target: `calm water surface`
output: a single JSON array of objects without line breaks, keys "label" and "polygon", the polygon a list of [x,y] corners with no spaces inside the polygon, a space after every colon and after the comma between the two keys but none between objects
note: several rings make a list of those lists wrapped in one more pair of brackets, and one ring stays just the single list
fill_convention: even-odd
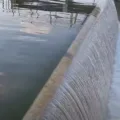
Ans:
[{"label": "calm water surface", "polygon": [[0,120],[21,120],[23,116],[47,80],[50,76],[53,70],[56,66],[76,36],[79,31],[81,24],[87,15],[81,14],[62,12],[58,11],[56,13],[54,9],[52,12],[46,10],[46,6],[43,7],[41,11],[38,6],[44,3],[38,3],[38,0],[35,2],[29,2],[28,0],[24,2],[17,0],[0,0]]}]

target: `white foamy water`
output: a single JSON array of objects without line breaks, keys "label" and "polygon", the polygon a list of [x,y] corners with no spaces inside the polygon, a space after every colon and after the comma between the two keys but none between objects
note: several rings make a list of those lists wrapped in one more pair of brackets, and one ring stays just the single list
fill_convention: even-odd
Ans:
[{"label": "white foamy water", "polygon": [[109,111],[108,115],[109,113],[109,118],[107,119],[112,120],[120,120],[120,32],[119,34],[119,38],[117,42],[116,56],[115,60],[114,73],[113,78],[113,82],[111,87],[110,98],[108,108],[109,106]]}]

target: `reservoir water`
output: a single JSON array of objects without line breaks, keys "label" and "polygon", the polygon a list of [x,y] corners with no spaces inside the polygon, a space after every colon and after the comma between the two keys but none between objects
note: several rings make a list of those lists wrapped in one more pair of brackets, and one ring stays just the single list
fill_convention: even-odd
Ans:
[{"label": "reservoir water", "polygon": [[50,2],[35,0],[34,2],[30,0],[0,0],[0,120],[21,120],[24,115],[41,89],[48,79],[58,63],[67,50],[73,41],[80,30],[81,26],[86,18],[87,14],[78,12],[76,13],[70,9],[68,13],[66,10],[66,5],[63,5],[63,3],[56,2],[54,1]]}]

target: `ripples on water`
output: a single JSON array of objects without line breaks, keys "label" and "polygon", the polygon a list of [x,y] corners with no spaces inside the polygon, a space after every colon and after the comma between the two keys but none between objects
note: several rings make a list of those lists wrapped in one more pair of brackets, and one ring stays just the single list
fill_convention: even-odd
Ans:
[{"label": "ripples on water", "polygon": [[32,103],[34,99],[41,89],[62,57],[68,48],[71,43],[75,38],[80,29],[89,11],[94,8],[90,6],[86,12],[87,13],[79,13],[79,4],[77,7],[75,3],[67,3],[59,1],[44,1],[34,0],[34,2],[30,0],[0,0],[0,120],[21,120],[21,119]]}]

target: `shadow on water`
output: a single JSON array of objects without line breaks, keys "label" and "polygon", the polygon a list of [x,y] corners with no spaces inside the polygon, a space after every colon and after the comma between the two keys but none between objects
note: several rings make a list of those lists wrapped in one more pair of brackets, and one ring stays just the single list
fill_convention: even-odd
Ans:
[{"label": "shadow on water", "polygon": [[24,115],[41,89],[62,57],[65,53],[72,42],[75,38],[90,12],[94,9],[94,4],[86,5],[70,1],[59,1],[55,0],[49,1],[37,0],[31,1],[33,0],[0,0],[0,60],[0,120],[21,120]]}]

